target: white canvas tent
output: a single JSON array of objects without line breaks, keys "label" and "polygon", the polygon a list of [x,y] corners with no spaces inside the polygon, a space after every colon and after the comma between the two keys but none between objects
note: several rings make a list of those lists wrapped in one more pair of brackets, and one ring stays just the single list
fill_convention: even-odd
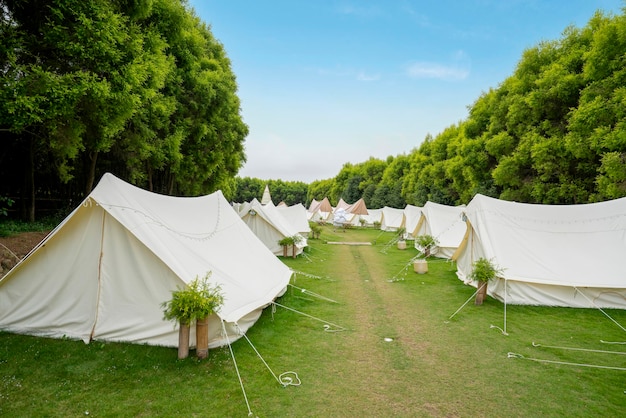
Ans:
[{"label": "white canvas tent", "polygon": [[467,234],[454,257],[457,261],[457,275],[463,281],[471,284],[470,277],[473,262],[481,257],[491,260],[503,270],[502,277],[488,284],[488,294],[506,303],[515,304],[579,307],[626,308],[626,271],[623,264],[623,259],[626,252],[626,198],[598,203],[575,205],[548,205],[526,204],[500,200],[477,194],[468,205],[464,212],[467,219]]},{"label": "white canvas tent", "polygon": [[414,205],[407,204],[404,209],[405,224],[406,234],[405,232],[406,238],[414,239],[417,234],[417,229],[420,219],[422,215],[422,208]]},{"label": "white canvas tent", "polygon": [[382,208],[381,223],[380,229],[384,231],[396,231],[401,228],[405,226],[404,210],[385,206]]},{"label": "white canvas tent", "polygon": [[[462,241],[466,231],[466,225],[463,219],[463,212],[465,209],[465,205],[455,206],[450,206],[427,201],[422,210],[422,215],[416,229],[415,236],[422,235],[431,235],[437,239],[438,245],[433,249],[432,254],[437,257],[450,259],[458,248]],[[415,247],[419,250],[421,250],[416,242]]]},{"label": "white canvas tent", "polygon": [[376,222],[380,223],[382,216],[382,209],[368,209],[368,214],[366,215],[361,215],[361,218],[365,219],[365,222],[367,226],[373,226]]},{"label": "white canvas tent", "polygon": [[270,192],[269,187],[267,184],[264,189],[263,196],[262,194],[261,204],[264,205],[271,203],[272,203],[272,200]]},{"label": "white canvas tent", "polygon": [[[295,247],[295,255],[299,255],[307,245],[306,237],[301,235],[294,226],[290,224],[274,205],[270,203],[262,206],[258,200],[254,199],[240,212],[241,218],[250,229],[266,246],[274,255],[283,255],[283,247],[277,243],[285,237],[301,236],[301,240]],[[293,255],[293,248],[289,248],[289,256]]]},{"label": "white canvas tent", "polygon": [[[221,286],[225,301],[218,314],[209,318],[209,347],[227,344],[220,321],[225,321],[229,340],[233,341],[241,336],[235,324],[244,332],[258,319],[263,308],[284,292],[292,272],[264,246],[241,220],[219,191],[207,196],[182,198],[155,194],[130,185],[110,174],[105,174],[90,195],[40,244],[0,281],[0,329],[41,336],[77,338],[87,342],[94,340],[121,341],[174,347],[178,345],[177,324],[163,320],[162,303],[170,299],[172,291],[184,286],[190,281],[211,272],[210,281]],[[192,328],[192,346],[195,341],[195,334]]]},{"label": "white canvas tent", "polygon": [[293,227],[298,233],[304,237],[308,237],[311,230],[309,223],[307,219],[307,211],[305,207],[300,203],[291,206],[281,205],[277,206],[276,208],[281,214]]}]

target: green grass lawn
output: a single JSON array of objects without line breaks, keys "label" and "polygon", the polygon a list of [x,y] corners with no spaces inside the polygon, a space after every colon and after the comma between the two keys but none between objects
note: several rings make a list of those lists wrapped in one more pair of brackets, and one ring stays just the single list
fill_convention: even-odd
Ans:
[{"label": "green grass lawn", "polygon": [[[404,417],[427,416],[465,417],[488,416],[620,416],[626,409],[626,370],[580,366],[567,363],[626,368],[626,356],[550,347],[567,347],[626,352],[626,346],[605,344],[600,341],[626,341],[626,332],[598,310],[518,306],[506,306],[507,335],[503,335],[504,305],[490,298],[480,307],[472,301],[459,310],[476,290],[458,281],[453,262],[430,258],[428,274],[414,274],[410,260],[418,253],[410,246],[405,251],[388,244],[395,235],[371,229],[338,230],[326,225],[319,240],[310,240],[307,251],[296,259],[282,259],[297,273],[275,310],[268,308],[244,338],[231,345],[245,391],[245,398],[229,348],[212,349],[207,360],[177,360],[177,349],[128,344],[58,340],[0,333],[0,416],[177,416],[228,417],[252,415],[262,417]],[[286,372],[296,373],[301,384],[284,387],[274,377]],[[626,310],[605,311],[621,326],[626,326]],[[372,242],[371,246],[330,245],[329,241]],[[515,352],[524,358],[507,355]]]}]

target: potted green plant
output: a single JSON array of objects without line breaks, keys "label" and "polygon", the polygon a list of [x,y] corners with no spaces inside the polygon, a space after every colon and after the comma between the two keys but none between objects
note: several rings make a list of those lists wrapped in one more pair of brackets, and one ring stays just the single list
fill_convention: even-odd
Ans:
[{"label": "potted green plant", "polygon": [[196,321],[196,355],[200,358],[205,358],[208,354],[208,317],[218,311],[224,300],[220,286],[209,283],[210,271],[202,278],[196,277],[183,288],[179,288],[172,292],[172,298],[162,304],[164,311],[164,319],[179,322],[179,341],[178,358],[182,359],[187,357],[189,353],[189,331],[192,323]]},{"label": "potted green plant", "polygon": [[314,239],[319,239],[320,235],[321,235],[322,227],[319,225],[315,223],[309,223],[311,232],[310,233],[310,237]]},{"label": "potted green plant", "polygon": [[293,258],[296,258],[296,246],[302,241],[303,237],[297,234],[293,236],[287,236],[277,242],[283,247],[283,256],[287,258],[288,252],[288,248],[292,248],[292,254]]},{"label": "potted green plant", "polygon": [[472,263],[472,271],[470,275],[471,279],[477,282],[477,288],[478,288],[475,301],[475,305],[482,305],[487,295],[487,290],[488,282],[502,274],[502,269],[498,267],[490,260],[481,257]]},{"label": "potted green plant", "polygon": [[435,247],[439,244],[438,240],[434,236],[427,234],[416,236],[415,241],[416,247],[422,251],[424,255],[424,258],[428,258],[430,256],[433,249]]}]

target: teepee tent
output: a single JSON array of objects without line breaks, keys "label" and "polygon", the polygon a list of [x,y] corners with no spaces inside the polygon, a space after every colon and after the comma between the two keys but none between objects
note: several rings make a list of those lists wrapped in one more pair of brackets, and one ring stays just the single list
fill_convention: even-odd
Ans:
[{"label": "teepee tent", "polygon": [[[463,212],[465,209],[465,205],[455,206],[449,206],[428,201],[422,208],[422,215],[416,229],[415,236],[422,235],[431,235],[437,239],[438,245],[433,250],[432,254],[437,257],[450,259],[458,248],[462,241],[466,231],[466,225],[463,219]],[[419,251],[420,249],[416,240],[415,246]]]},{"label": "teepee tent", "polygon": [[[26,257],[0,281],[0,329],[41,336],[77,338],[87,342],[94,340],[120,341],[168,346],[178,346],[177,324],[163,320],[162,303],[171,299],[171,292],[210,272],[210,282],[221,286],[225,301],[218,314],[209,317],[209,347],[216,347],[238,339],[258,319],[263,308],[284,292],[291,276],[291,271],[262,244],[242,221],[219,191],[207,196],[184,198],[155,194],[133,186],[109,174],[105,174],[90,195]],[[228,333],[228,341],[222,333],[222,320]],[[192,342],[196,338],[192,328]]]},{"label": "teepee tent", "polygon": [[270,192],[269,187],[270,186],[266,185],[262,196],[261,203],[263,205],[265,205],[269,203],[272,203],[272,200]]},{"label": "teepee tent", "polygon": [[317,222],[322,221],[328,221],[332,214],[333,209],[327,197],[323,197],[325,198],[321,201],[313,201],[310,206],[308,211],[309,213],[309,220]]},{"label": "teepee tent", "polygon": [[[306,237],[301,235],[297,229],[287,220],[273,204],[261,205],[258,200],[253,199],[250,203],[247,211],[240,211],[241,218],[250,229],[265,245],[274,255],[283,255],[283,248],[278,242],[287,237],[299,236],[300,240],[295,249],[296,255],[301,254],[303,250],[307,245]],[[292,253],[288,255],[293,255],[293,249],[289,249]]]},{"label": "teepee tent", "polygon": [[502,270],[501,276],[488,284],[488,294],[508,304],[540,305],[574,307],[626,308],[626,274],[623,264],[623,258],[626,253],[626,198],[597,203],[574,205],[545,205],[520,203],[500,200],[477,194],[464,211],[467,221],[467,234],[454,257],[457,261],[457,275],[462,281],[477,286],[471,280],[472,263],[481,257],[490,260]]}]

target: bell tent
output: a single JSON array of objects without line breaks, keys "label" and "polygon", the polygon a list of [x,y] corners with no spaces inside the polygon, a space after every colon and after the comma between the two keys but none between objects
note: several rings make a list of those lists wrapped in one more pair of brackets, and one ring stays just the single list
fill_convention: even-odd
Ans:
[{"label": "bell tent", "polygon": [[[221,287],[224,302],[218,313],[209,318],[209,347],[216,347],[237,339],[258,319],[263,309],[286,290],[292,272],[264,246],[244,223],[219,191],[206,196],[181,198],[156,194],[133,186],[109,174],[105,174],[89,196],[36,247],[0,281],[0,329],[12,332],[52,337],[70,337],[88,342],[92,340],[120,341],[174,347],[178,345],[177,324],[164,320],[162,303],[171,299],[171,292],[210,272],[209,281]],[[222,335],[222,320],[229,336]],[[191,342],[196,341],[193,326]]]},{"label": "bell tent", "polygon": [[[428,201],[422,208],[422,214],[416,229],[415,236],[422,235],[430,235],[437,239],[438,244],[433,250],[432,254],[437,257],[450,259],[458,248],[462,241],[466,231],[466,225],[463,219],[463,212],[466,205],[454,206],[449,206]],[[419,251],[420,249],[416,240],[415,246]]]},{"label": "bell tent", "polygon": [[265,245],[274,255],[284,255],[284,249],[278,242],[285,238],[297,236],[300,239],[297,245],[289,249],[291,256],[294,250],[296,256],[302,253],[307,244],[306,236],[301,235],[295,226],[291,224],[271,202],[263,206],[257,199],[253,199],[239,214],[244,222],[250,229]]},{"label": "bell tent", "polygon": [[454,256],[457,261],[457,275],[463,282],[477,286],[470,279],[473,262],[480,258],[491,260],[501,271],[500,277],[488,283],[488,294],[502,302],[512,304],[596,308],[626,308],[626,274],[623,264],[623,258],[626,253],[626,198],[597,203],[574,205],[547,205],[519,203],[491,198],[479,194],[474,197],[465,210],[467,229],[465,237]]}]

